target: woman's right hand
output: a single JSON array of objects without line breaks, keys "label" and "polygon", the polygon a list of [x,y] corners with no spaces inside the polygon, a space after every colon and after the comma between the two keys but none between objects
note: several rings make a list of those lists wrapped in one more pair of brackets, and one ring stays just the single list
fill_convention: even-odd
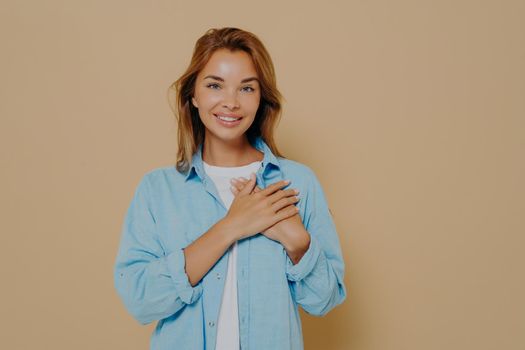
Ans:
[{"label": "woman's right hand", "polygon": [[284,180],[276,182],[257,192],[251,193],[256,184],[256,175],[252,173],[249,180],[241,191],[235,196],[233,201],[226,216],[222,219],[223,223],[232,234],[236,240],[252,236],[263,231],[269,227],[282,220],[297,214],[298,208],[294,205],[299,199],[295,196],[296,192],[292,189],[280,190],[290,183]]}]

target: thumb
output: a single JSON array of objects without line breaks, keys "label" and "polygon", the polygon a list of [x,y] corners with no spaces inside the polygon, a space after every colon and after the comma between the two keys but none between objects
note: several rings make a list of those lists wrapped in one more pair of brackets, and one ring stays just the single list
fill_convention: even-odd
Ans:
[{"label": "thumb", "polygon": [[255,173],[252,172],[250,175],[249,181],[247,182],[243,188],[239,193],[241,195],[247,195],[251,193],[253,189],[256,184],[256,178]]}]

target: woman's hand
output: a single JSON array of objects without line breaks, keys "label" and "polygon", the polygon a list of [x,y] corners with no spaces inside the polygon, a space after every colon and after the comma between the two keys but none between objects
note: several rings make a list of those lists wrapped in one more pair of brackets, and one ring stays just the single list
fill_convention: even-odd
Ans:
[{"label": "woman's hand", "polygon": [[[295,236],[298,236],[305,232],[300,215],[296,212],[295,214],[274,224],[262,232],[263,235],[282,244],[286,247],[287,246],[291,247],[293,245]],[[231,180],[232,185],[231,189],[232,193],[236,196],[244,190],[250,181],[242,177]],[[263,190],[256,185],[252,192],[257,193]],[[294,195],[299,193],[299,190],[294,190]],[[295,207],[294,203],[289,205]]]},{"label": "woman's hand", "polygon": [[280,181],[270,185],[264,189],[258,188],[257,192],[253,191],[256,184],[256,178],[254,173],[252,173],[249,180],[246,180],[242,189],[235,194],[235,197],[226,215],[223,219],[223,223],[232,233],[237,240],[254,235],[267,229],[276,223],[297,214],[298,209],[294,204],[299,200],[295,195],[295,191],[290,189],[280,190],[289,183],[285,181]]}]

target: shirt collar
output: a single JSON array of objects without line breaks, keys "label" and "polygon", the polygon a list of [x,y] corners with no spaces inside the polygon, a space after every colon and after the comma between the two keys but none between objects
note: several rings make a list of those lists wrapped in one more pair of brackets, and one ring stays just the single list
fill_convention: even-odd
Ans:
[{"label": "shirt collar", "polygon": [[[254,142],[253,146],[258,150],[264,153],[264,156],[261,165],[263,169],[263,173],[265,172],[268,165],[271,164],[278,168],[280,168],[279,162],[277,158],[263,139],[262,136],[257,136]],[[185,177],[185,181],[186,181],[195,174],[202,180],[204,179],[204,172],[202,156],[202,152],[203,142],[197,147],[197,151],[193,154],[190,167]]]}]

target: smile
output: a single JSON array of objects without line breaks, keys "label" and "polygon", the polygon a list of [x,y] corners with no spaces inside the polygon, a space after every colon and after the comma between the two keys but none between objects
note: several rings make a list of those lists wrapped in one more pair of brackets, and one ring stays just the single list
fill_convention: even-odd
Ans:
[{"label": "smile", "polygon": [[216,119],[221,125],[229,127],[235,126],[240,124],[242,117],[232,117],[221,115],[215,115],[214,113],[214,115]]}]

